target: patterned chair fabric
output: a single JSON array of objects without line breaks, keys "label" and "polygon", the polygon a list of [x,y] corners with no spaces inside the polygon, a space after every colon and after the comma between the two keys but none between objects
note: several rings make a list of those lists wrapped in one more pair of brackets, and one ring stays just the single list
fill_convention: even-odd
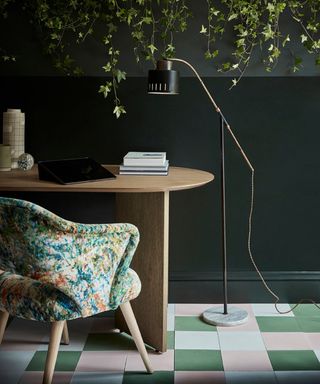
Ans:
[{"label": "patterned chair fabric", "polygon": [[104,311],[117,308],[121,304],[137,297],[140,292],[141,286],[138,276],[129,266],[139,240],[139,233],[136,227],[130,224],[103,224],[91,225],[75,223],[64,219],[33,203],[16,199],[0,197],[0,269],[5,271],[0,277],[0,308],[17,317],[40,321],[58,321],[90,316]]}]

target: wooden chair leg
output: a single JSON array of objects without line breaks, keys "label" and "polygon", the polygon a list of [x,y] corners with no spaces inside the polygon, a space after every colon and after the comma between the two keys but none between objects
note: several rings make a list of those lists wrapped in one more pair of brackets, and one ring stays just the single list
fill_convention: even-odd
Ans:
[{"label": "wooden chair leg", "polygon": [[51,328],[50,339],[47,356],[46,360],[44,373],[43,380],[42,384],[51,384],[54,370],[56,362],[58,351],[64,327],[65,321],[58,321],[52,323]]},{"label": "wooden chair leg", "polygon": [[9,313],[5,311],[0,311],[0,343],[1,345],[4,333],[9,316]]},{"label": "wooden chair leg", "polygon": [[67,321],[65,321],[63,331],[63,337],[62,335],[63,342],[65,345],[69,345],[69,334],[68,330]]},{"label": "wooden chair leg", "polygon": [[127,324],[135,343],[143,361],[148,373],[152,373],[153,369],[150,362],[149,357],[144,344],[142,337],[131,306],[129,302],[127,302],[120,305],[120,308]]}]

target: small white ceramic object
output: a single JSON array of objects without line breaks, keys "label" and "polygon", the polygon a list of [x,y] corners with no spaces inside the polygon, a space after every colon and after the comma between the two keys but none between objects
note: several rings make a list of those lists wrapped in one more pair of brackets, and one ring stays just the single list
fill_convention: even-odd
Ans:
[{"label": "small white ceramic object", "polygon": [[24,153],[20,155],[18,159],[18,165],[19,169],[26,171],[31,169],[32,168],[34,164],[34,160],[33,156],[27,153]]}]

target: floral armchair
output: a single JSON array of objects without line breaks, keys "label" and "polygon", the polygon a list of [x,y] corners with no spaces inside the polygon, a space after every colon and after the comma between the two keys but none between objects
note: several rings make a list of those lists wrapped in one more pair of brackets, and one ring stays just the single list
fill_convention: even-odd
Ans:
[{"label": "floral armchair", "polygon": [[35,204],[22,200],[0,197],[0,312],[0,344],[9,315],[21,318],[52,323],[51,334],[44,375],[43,384],[51,383],[58,350],[63,330],[67,339],[66,321],[82,317],[86,317],[120,307],[148,372],[152,370],[144,344],[129,302],[139,295],[141,287],[139,276],[129,267],[139,240],[139,233],[136,227],[130,224],[103,224],[91,225],[75,223],[64,219]]}]

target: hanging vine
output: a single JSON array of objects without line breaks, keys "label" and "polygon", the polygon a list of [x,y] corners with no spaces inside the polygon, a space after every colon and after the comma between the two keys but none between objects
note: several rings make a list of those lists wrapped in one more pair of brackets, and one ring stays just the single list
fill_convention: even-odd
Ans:
[{"label": "hanging vine", "polygon": [[[271,72],[277,64],[283,49],[293,38],[288,34],[283,34],[281,30],[281,19],[285,12],[289,13],[293,21],[299,24],[300,32],[300,42],[306,48],[308,52],[315,55],[315,65],[320,65],[320,58],[319,54],[320,46],[319,34],[320,20],[319,16],[320,6],[320,0],[291,0],[287,1],[271,0],[222,0],[218,1],[207,0],[208,14],[207,25],[203,24],[199,32],[207,38],[207,49],[204,56],[208,60],[216,60],[220,52],[217,47],[219,40],[223,39],[226,33],[232,33],[234,37],[233,48],[230,59],[221,63],[218,70],[222,72],[233,72],[237,75],[232,80],[231,88],[237,84],[243,76],[251,62],[255,48],[260,50],[263,57],[263,63],[267,72]],[[290,68],[294,73],[302,67],[302,58],[293,54],[293,63]]]},{"label": "hanging vine", "polygon": [[[189,8],[192,0],[25,0],[0,0],[0,13],[5,19],[10,17],[10,4],[15,3],[14,7],[21,7],[26,13],[31,23],[37,30],[46,54],[51,56],[57,69],[68,75],[78,76],[83,74],[83,70],[76,62],[70,52],[74,52],[74,47],[83,43],[90,37],[100,40],[104,47],[106,60],[102,68],[108,76],[106,82],[100,86],[98,91],[106,98],[113,94],[114,106],[113,112],[117,118],[126,113],[125,108],[119,97],[119,84],[126,79],[126,73],[119,65],[120,50],[117,46],[117,35],[122,24],[127,27],[134,46],[133,52],[136,61],[146,60],[155,63],[155,57],[163,56],[169,58],[175,55],[175,47],[174,36],[187,30],[189,18],[191,14]],[[246,72],[258,50],[260,50],[264,67],[269,72],[273,70],[277,64],[282,52],[286,46],[297,47],[296,37],[282,32],[282,22],[284,15],[290,16],[293,22],[297,24],[299,32],[299,42],[311,54],[315,55],[315,65],[320,66],[320,0],[225,0],[198,0],[199,7],[207,6],[207,18],[199,26],[200,34],[206,38],[205,59],[209,60],[218,71],[235,74],[232,79],[231,88],[237,84]],[[293,53],[290,68],[294,73],[302,68],[302,58]],[[220,50],[221,41],[233,39],[232,47],[227,59],[225,52],[222,56]],[[0,54],[4,62],[16,61],[16,56],[12,53],[0,46]]]}]

